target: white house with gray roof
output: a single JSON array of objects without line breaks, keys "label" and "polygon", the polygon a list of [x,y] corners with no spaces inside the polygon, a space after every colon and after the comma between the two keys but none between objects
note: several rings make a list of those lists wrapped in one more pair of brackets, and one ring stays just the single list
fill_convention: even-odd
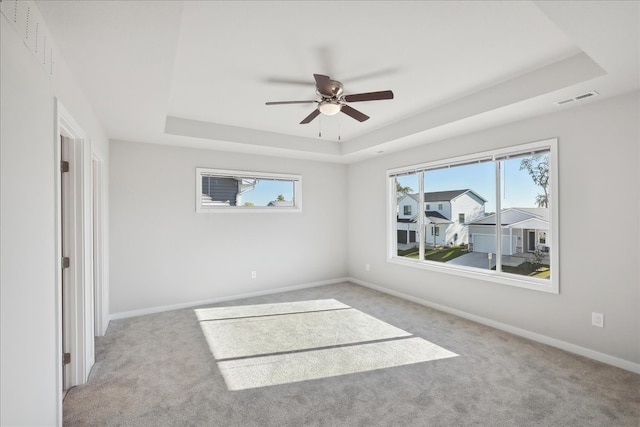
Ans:
[{"label": "white house with gray roof", "polygon": [[[468,222],[485,216],[485,207],[486,199],[471,189],[440,191],[424,193],[425,210],[424,214],[425,234],[425,244],[430,245],[460,245],[469,243]],[[398,243],[417,243],[419,193],[405,195],[398,201],[397,234]]]},{"label": "white house with gray roof", "polygon": [[[539,248],[545,253],[551,245],[550,241],[551,237],[549,231],[549,210],[545,208],[519,208],[506,208],[501,211],[501,247],[503,255],[514,255],[534,251]],[[468,226],[470,238],[470,249],[475,252],[496,253],[496,231],[497,215],[494,213],[469,222]]]}]

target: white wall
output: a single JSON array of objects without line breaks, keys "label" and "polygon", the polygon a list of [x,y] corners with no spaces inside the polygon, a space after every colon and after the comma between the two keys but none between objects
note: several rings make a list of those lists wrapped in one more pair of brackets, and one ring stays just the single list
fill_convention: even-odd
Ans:
[{"label": "white wall", "polygon": [[[638,92],[590,104],[393,154],[349,166],[349,276],[368,283],[578,346],[634,363],[640,363],[640,282],[638,266],[639,166]],[[386,197],[385,170],[392,168],[555,137],[559,137],[560,295],[549,294],[392,264],[386,261]],[[602,221],[614,221],[617,226],[601,244],[594,245],[594,237],[601,228]],[[605,329],[591,326],[591,311],[605,313]],[[600,203],[604,196],[610,201],[610,209],[603,210]],[[367,263],[371,266],[370,271],[364,271]]]},{"label": "white wall", "polygon": [[[112,314],[197,302],[346,277],[347,272],[346,225],[347,169],[344,165],[147,144],[111,141],[111,224],[111,251],[110,298]],[[303,190],[303,213],[249,213],[229,214],[195,213],[195,167],[205,167],[266,172],[302,174]],[[257,279],[251,279],[250,271],[257,271]]]},{"label": "white wall", "polygon": [[56,425],[60,420],[60,402],[56,398],[58,386],[58,357],[55,267],[55,196],[54,177],[57,172],[54,155],[54,147],[57,139],[54,133],[54,97],[58,97],[91,139],[95,150],[108,163],[107,140],[90,107],[71,79],[62,59],[58,55],[54,77],[50,77],[3,15],[1,20],[0,75],[1,104],[0,109],[0,158],[0,227],[2,233],[0,259],[0,379],[0,425],[22,425],[37,426]]}]

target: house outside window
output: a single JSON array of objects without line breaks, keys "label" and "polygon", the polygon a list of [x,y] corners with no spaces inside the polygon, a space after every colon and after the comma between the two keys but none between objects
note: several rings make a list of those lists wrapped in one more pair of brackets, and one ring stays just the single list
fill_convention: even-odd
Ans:
[{"label": "house outside window", "polygon": [[404,205],[404,215],[411,215],[411,205]]}]

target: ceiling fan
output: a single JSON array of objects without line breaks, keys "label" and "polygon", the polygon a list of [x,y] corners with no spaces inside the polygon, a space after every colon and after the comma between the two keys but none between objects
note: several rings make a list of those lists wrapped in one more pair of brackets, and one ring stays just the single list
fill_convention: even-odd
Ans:
[{"label": "ceiling fan", "polygon": [[299,123],[302,124],[308,124],[321,113],[327,115],[334,115],[341,112],[361,122],[370,118],[361,112],[351,107],[346,103],[380,100],[393,99],[393,92],[389,90],[348,95],[343,95],[343,85],[340,81],[333,80],[328,76],[318,74],[314,74],[316,85],[316,92],[320,99],[316,100],[294,101],[284,101],[266,102],[266,105],[299,104],[304,103],[314,103],[318,104],[316,109]]}]

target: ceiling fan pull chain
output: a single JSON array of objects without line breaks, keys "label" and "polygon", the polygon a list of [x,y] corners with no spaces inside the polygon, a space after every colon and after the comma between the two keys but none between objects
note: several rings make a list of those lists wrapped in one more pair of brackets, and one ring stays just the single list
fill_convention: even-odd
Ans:
[{"label": "ceiling fan pull chain", "polygon": [[320,139],[322,136],[321,131],[322,121],[322,117],[320,116],[318,121],[319,127],[319,135],[318,135]]}]

